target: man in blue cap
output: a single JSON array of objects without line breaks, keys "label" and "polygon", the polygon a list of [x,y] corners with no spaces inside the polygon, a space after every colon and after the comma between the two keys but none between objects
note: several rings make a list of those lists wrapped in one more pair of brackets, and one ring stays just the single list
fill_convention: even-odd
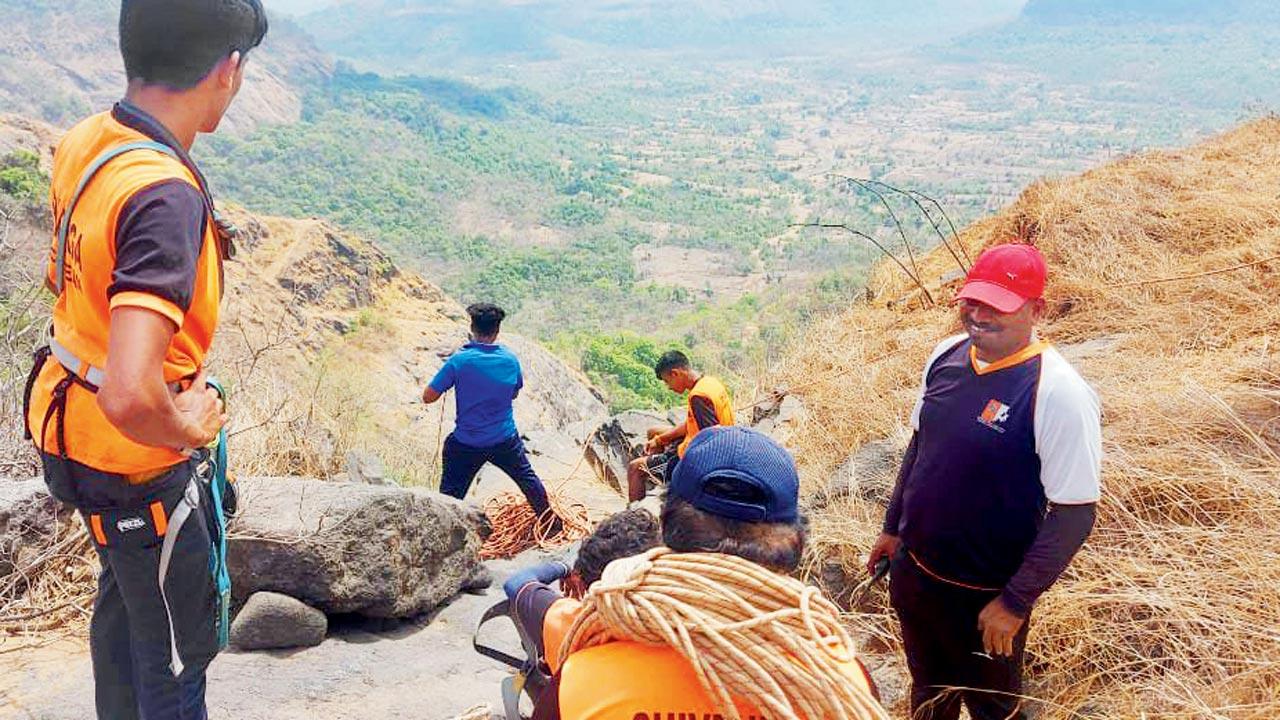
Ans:
[{"label": "man in blue cap", "polygon": [[[667,489],[661,514],[663,544],[677,553],[717,553],[736,556],[780,574],[792,574],[801,562],[807,534],[805,521],[798,508],[799,479],[794,461],[786,450],[762,433],[743,427],[711,427],[699,433],[674,472]],[[541,637],[555,681],[540,697],[534,718],[575,718],[579,720],[603,720],[668,717],[665,708],[673,708],[690,717],[723,716],[725,709],[700,686],[697,671],[676,648],[654,646],[623,638],[574,654],[570,665],[559,653],[564,639],[577,620],[581,605],[536,582],[523,585],[515,601],[517,619],[532,637]],[[849,683],[873,694],[871,679],[858,661],[848,663]]]}]

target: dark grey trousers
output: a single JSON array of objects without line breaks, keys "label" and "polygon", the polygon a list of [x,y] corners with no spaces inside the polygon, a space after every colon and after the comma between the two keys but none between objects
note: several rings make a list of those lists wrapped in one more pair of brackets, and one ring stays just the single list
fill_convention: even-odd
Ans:
[{"label": "dark grey trousers", "polygon": [[203,483],[199,483],[199,508],[190,514],[175,535],[162,593],[158,575],[163,541],[149,506],[158,501],[168,517],[182,497],[195,472],[196,461],[185,462],[145,485],[129,486],[121,476],[98,471],[48,454],[43,459],[46,481],[53,496],[81,511],[92,537],[101,533],[108,542],[94,541],[102,567],[89,631],[98,720],[205,720],[205,671],[218,649],[216,630],[216,592],[210,568],[210,541],[211,505]]}]

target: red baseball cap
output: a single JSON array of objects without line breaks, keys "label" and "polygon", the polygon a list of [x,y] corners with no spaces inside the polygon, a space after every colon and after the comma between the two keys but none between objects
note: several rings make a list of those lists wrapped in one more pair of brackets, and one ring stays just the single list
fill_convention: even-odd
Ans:
[{"label": "red baseball cap", "polygon": [[1003,313],[1015,312],[1027,302],[1042,297],[1046,282],[1047,266],[1042,254],[1033,246],[1020,243],[1011,243],[992,247],[983,252],[972,267],[961,290],[956,294],[955,301],[966,299],[985,304]]}]

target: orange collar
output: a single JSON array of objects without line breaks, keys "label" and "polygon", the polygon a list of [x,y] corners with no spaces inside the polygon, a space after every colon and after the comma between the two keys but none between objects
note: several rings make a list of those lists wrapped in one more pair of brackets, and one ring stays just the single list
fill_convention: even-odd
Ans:
[{"label": "orange collar", "polygon": [[1034,341],[1023,349],[992,363],[988,364],[985,368],[980,367],[975,348],[971,344],[969,353],[972,367],[976,374],[983,375],[1018,365],[1040,354],[1051,346],[1046,341]]}]

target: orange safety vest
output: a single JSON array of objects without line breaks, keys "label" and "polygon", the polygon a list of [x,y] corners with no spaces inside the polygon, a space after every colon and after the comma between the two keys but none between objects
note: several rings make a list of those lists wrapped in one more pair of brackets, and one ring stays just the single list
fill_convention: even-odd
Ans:
[{"label": "orange safety vest", "polygon": [[697,434],[702,428],[698,427],[693,408],[693,399],[698,396],[708,400],[713,404],[716,415],[722,426],[730,426],[735,424],[734,412],[731,397],[727,388],[720,380],[714,377],[703,375],[688,393],[687,409],[686,433],[684,439],[677,448],[678,457],[683,458],[689,445]]},{"label": "orange safety vest", "polygon": [[[616,641],[583,649],[566,658],[559,658],[559,648],[581,610],[581,603],[571,599],[560,599],[551,606],[544,621],[545,659],[553,673],[559,674],[558,697],[559,717],[576,720],[636,720],[642,716],[654,720],[673,718],[715,718],[724,716],[716,701],[702,686],[693,667],[678,651],[666,646],[653,646],[631,641]],[[854,659],[840,667],[850,682],[874,695],[875,690],[865,669],[858,660]],[[745,703],[737,702],[737,708],[742,718],[767,718],[765,714]]]},{"label": "orange safety vest", "polygon": [[[134,194],[157,183],[178,178],[200,189],[196,175],[180,159],[155,150],[143,149],[121,154],[103,165],[85,186],[69,218],[61,292],[52,308],[53,333],[58,344],[82,363],[78,375],[87,367],[105,368],[111,310],[121,306],[143,307],[166,317],[178,327],[163,361],[164,382],[172,384],[194,375],[203,364],[215,333],[222,290],[222,258],[214,218],[207,218],[191,304],[186,311],[163,298],[140,292],[121,292],[108,299],[107,291],[113,282],[117,218]],[[138,482],[185,459],[176,449],[146,446],[129,439],[106,419],[91,388],[78,383],[67,384],[68,370],[50,358],[32,380],[27,421],[37,447],[101,471],[123,474]],[[51,184],[51,200],[56,230],[87,169],[107,150],[151,139],[116,120],[108,111],[83,120],[68,132],[55,151]],[[46,421],[60,383],[66,395],[62,433]],[[55,229],[47,277],[49,287],[57,287],[58,240]]]}]

